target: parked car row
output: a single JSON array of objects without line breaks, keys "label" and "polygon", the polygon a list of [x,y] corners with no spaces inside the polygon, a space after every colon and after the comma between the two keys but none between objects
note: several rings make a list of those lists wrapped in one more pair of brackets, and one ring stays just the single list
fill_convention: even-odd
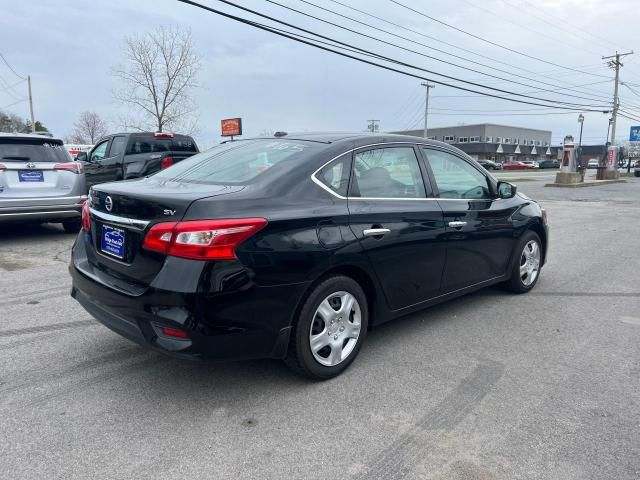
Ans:
[{"label": "parked car row", "polygon": [[140,132],[110,135],[102,139],[88,151],[77,148],[77,155],[74,160],[61,139],[41,135],[0,133],[0,222],[5,221],[57,222],[62,223],[66,232],[79,232],[81,225],[80,221],[82,205],[86,201],[88,189],[93,185],[106,182],[131,179],[150,175],[177,163],[199,152],[197,146],[191,137],[177,134]]},{"label": "parked car row", "polygon": [[505,169],[509,170],[526,169],[560,168],[560,162],[556,159],[546,159],[539,162],[531,160],[517,161],[509,161],[502,163],[495,162],[488,160],[480,160],[477,162],[487,170],[500,170]]}]

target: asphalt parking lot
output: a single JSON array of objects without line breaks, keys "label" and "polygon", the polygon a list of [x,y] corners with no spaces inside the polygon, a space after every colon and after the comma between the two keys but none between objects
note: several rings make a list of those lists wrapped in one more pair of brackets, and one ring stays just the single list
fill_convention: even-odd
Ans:
[{"label": "asphalt parking lot", "polygon": [[534,291],[524,296],[511,295],[495,287],[393,322],[372,332],[356,362],[341,377],[316,384],[294,375],[276,360],[220,364],[187,363],[141,349],[98,324],[69,297],[68,257],[73,238],[57,226],[0,227],[0,459],[4,479],[141,479],[188,478],[229,479],[441,479],[464,480],[507,479],[640,479],[640,295],[640,179],[630,178],[627,183],[569,190],[544,188],[546,177],[533,175],[530,181],[519,183],[520,190],[541,201],[548,211],[551,233],[550,258]]}]

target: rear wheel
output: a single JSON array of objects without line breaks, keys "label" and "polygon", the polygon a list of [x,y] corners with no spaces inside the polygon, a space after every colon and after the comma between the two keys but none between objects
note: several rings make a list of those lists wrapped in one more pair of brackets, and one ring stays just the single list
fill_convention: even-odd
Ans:
[{"label": "rear wheel", "polygon": [[542,261],[542,250],[540,238],[534,231],[527,231],[522,237],[519,243],[516,251],[518,256],[515,262],[509,280],[504,284],[508,289],[516,293],[525,293],[531,290],[537,282],[539,277]]},{"label": "rear wheel", "polygon": [[352,363],[359,351],[366,335],[368,323],[368,308],[365,294],[357,282],[347,276],[332,276],[318,284],[308,296],[301,310],[293,331],[290,347],[285,362],[294,370],[312,379],[327,379],[337,376]]},{"label": "rear wheel", "polygon": [[69,220],[71,221],[66,221],[62,222],[62,225],[66,233],[77,233],[80,231],[81,227],[81,221],[79,220]]}]

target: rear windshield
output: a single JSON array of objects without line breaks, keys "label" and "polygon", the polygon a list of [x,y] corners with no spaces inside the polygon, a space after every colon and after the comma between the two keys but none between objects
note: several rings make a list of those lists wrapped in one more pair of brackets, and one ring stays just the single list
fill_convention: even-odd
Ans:
[{"label": "rear windshield", "polygon": [[148,153],[173,151],[174,152],[189,152],[194,153],[198,152],[196,145],[193,139],[187,137],[185,138],[138,138],[134,137],[130,143],[127,150],[127,154],[133,154]]},{"label": "rear windshield", "polygon": [[156,177],[174,181],[208,184],[244,184],[250,182],[258,176],[268,171],[272,172],[276,170],[287,171],[289,166],[300,163],[311,152],[319,148],[315,143],[296,141],[284,141],[268,139],[251,140],[231,142],[217,146],[211,149],[189,158],[157,174]]},{"label": "rear windshield", "polygon": [[50,162],[59,163],[68,162],[72,160],[69,154],[61,143],[49,142],[44,142],[40,140],[20,139],[21,140],[7,139],[0,139],[0,163],[13,162]]}]

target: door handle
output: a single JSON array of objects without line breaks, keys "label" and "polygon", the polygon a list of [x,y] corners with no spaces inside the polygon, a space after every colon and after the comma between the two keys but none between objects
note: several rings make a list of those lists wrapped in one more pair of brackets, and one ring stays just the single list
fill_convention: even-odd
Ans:
[{"label": "door handle", "polygon": [[379,236],[383,236],[391,231],[390,229],[384,228],[370,228],[372,229],[367,229],[363,230],[363,234],[365,237],[368,236],[372,236],[374,237]]},{"label": "door handle", "polygon": [[463,221],[452,221],[448,223],[448,226],[454,228],[461,228],[467,225],[467,222]]}]

